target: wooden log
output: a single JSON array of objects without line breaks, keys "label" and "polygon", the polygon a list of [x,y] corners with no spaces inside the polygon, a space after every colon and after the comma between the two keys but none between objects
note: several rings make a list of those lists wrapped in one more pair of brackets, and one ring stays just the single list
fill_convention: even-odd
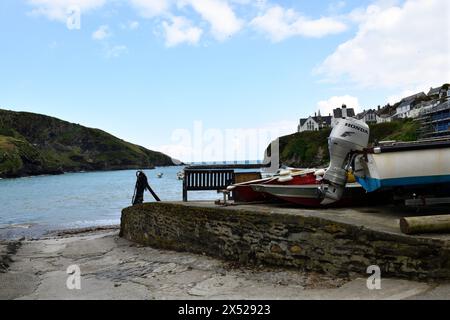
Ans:
[{"label": "wooden log", "polygon": [[425,233],[450,233],[450,215],[436,215],[432,216],[408,217],[400,218],[400,228],[402,232],[409,235]]}]

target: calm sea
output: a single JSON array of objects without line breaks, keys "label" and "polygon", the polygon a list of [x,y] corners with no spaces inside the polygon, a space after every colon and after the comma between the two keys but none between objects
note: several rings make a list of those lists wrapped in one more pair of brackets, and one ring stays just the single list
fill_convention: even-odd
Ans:
[{"label": "calm sea", "polygon": [[[78,173],[71,173],[55,176],[43,176],[0,180],[0,239],[9,239],[24,236],[39,236],[50,230],[66,229],[93,226],[119,224],[120,220],[121,210],[131,204],[136,179],[134,170],[121,171]],[[182,197],[182,181],[177,179],[177,173],[183,169],[182,167],[166,167],[145,171],[152,187],[162,201],[180,201]],[[219,198],[216,192],[193,192],[189,194],[189,200],[210,200]],[[146,192],[145,201],[154,201],[150,194]],[[164,173],[163,178],[157,179],[157,173]]]}]

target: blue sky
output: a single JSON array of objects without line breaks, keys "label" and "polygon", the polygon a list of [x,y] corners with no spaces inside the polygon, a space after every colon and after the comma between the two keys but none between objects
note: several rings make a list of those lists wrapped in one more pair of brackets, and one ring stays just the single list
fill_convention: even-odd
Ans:
[{"label": "blue sky", "polygon": [[[192,132],[196,121],[201,121],[204,129],[222,130],[244,128],[275,128],[282,134],[295,131],[298,118],[307,116],[320,109],[325,113],[344,102],[359,109],[370,108],[450,80],[448,38],[448,5],[446,0],[368,1],[333,1],[159,0],[5,0],[0,2],[0,108],[42,113],[85,125],[100,128],[126,140],[169,153],[184,160],[208,160],[201,150],[174,138],[174,132]],[[67,24],[67,9],[74,5],[82,12],[80,29],[68,29]],[[262,151],[256,150],[254,155],[235,154],[234,158],[253,157]],[[207,155],[214,158],[224,156],[216,153]]]}]

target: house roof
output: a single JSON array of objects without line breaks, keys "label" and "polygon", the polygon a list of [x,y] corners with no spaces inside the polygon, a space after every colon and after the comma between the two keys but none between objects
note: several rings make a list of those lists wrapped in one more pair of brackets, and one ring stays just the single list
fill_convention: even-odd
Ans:
[{"label": "house roof", "polygon": [[402,99],[400,102],[401,102],[401,104],[405,102],[409,103],[408,104],[412,102],[418,98],[426,97],[426,94],[424,92],[420,92],[420,93],[415,94]]},{"label": "house roof", "polygon": [[424,92],[420,92],[420,93],[413,95],[407,97],[402,99],[398,105],[397,108],[409,105],[416,101],[417,99],[422,98],[426,98],[427,96]]},{"label": "house roof", "polygon": [[306,118],[301,118],[300,121],[300,126],[303,126],[305,123],[310,117]]},{"label": "house roof", "polygon": [[397,106],[388,104],[389,105],[384,106],[379,112],[379,116],[390,116],[396,113],[396,107]]},{"label": "house roof", "polygon": [[439,87],[434,88],[430,88],[430,91],[428,92],[428,96],[437,95],[439,95],[441,91],[445,91],[449,90],[450,84],[447,83]]},{"label": "house roof", "polygon": [[320,117],[314,117],[317,118],[316,121],[316,122],[320,122],[318,121],[321,120],[323,124],[330,125],[331,125],[332,120],[332,116],[322,116]]},{"label": "house roof", "polygon": [[428,92],[428,96],[434,95],[438,95],[439,94],[442,87],[438,87],[436,88],[430,88],[430,91]]}]

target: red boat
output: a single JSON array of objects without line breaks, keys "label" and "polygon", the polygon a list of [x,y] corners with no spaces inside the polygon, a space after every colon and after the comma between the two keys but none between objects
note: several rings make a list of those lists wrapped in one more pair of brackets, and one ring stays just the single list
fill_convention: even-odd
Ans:
[{"label": "red boat", "polygon": [[287,171],[273,177],[250,181],[232,185],[228,189],[233,192],[233,197],[236,202],[260,202],[277,200],[277,198],[269,193],[256,191],[252,187],[256,185],[260,186],[267,185],[280,185],[284,186],[295,185],[315,185],[319,184],[317,179],[316,170],[299,170],[297,171]]},{"label": "red boat", "polygon": [[[319,207],[327,207],[327,205],[322,205],[324,194],[329,187],[327,184],[323,184],[322,178],[325,170],[316,170],[312,169],[308,170],[287,172],[270,178],[250,181],[230,186],[229,190],[233,191],[234,198],[236,202],[254,202],[283,201],[306,207],[318,208]],[[372,203],[376,203],[388,201],[389,199],[380,194],[368,194],[360,184],[354,182],[354,177],[350,177],[341,200],[328,206],[336,207],[345,206],[351,206]]]},{"label": "red boat", "polygon": [[[268,194],[269,195],[294,204],[306,207],[325,207],[321,203],[323,200],[323,195],[328,186],[328,185],[319,186],[319,182],[314,184],[288,185],[267,185],[269,184],[252,185],[253,190],[258,193]],[[347,206],[361,204],[368,200],[367,194],[360,184],[356,183],[349,183],[346,187],[342,199],[332,204],[331,206]]]}]

